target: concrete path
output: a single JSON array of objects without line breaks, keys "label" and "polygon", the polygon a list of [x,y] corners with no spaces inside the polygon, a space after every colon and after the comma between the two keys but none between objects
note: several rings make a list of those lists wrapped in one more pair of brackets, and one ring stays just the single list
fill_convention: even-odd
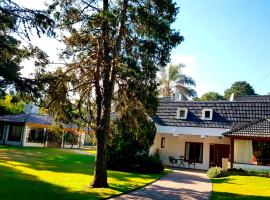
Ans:
[{"label": "concrete path", "polygon": [[111,199],[118,200],[160,200],[176,200],[180,199],[187,200],[205,200],[209,199],[211,193],[212,187],[211,183],[207,177],[205,172],[192,170],[175,170],[174,172],[167,175],[153,183],[143,188],[134,191],[130,193],[119,196]]}]

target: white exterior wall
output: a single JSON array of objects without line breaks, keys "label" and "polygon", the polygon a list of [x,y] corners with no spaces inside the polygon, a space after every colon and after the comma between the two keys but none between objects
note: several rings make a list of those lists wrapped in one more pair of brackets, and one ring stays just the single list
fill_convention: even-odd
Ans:
[{"label": "white exterior wall", "polygon": [[[160,157],[162,161],[165,165],[169,164],[168,156],[172,156],[178,159],[180,155],[184,156],[185,154],[185,142],[196,142],[203,143],[203,163],[196,163],[195,166],[196,169],[201,169],[205,170],[209,169],[210,144],[230,144],[230,140],[229,138],[214,136],[207,136],[203,139],[202,140],[201,135],[178,135],[157,133],[154,141],[154,145],[152,146],[150,150],[150,154],[153,154],[158,150]],[[165,148],[161,148],[161,138],[165,136]],[[188,167],[188,165],[185,161],[185,167]]]},{"label": "white exterior wall", "polygon": [[268,170],[268,171],[270,170],[270,166],[263,166],[259,165],[245,164],[233,163],[233,168],[237,168],[240,169],[240,168],[248,170],[255,170],[253,169],[258,170]]}]

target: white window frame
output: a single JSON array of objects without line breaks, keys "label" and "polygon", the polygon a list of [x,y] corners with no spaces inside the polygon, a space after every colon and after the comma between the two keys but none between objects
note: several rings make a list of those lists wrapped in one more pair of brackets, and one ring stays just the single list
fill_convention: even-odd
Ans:
[{"label": "white window frame", "polygon": [[[213,114],[213,109],[203,109],[202,112],[202,119],[205,120],[212,120]],[[210,111],[210,117],[208,118],[205,117],[205,113],[206,111]]]},{"label": "white window frame", "polygon": [[[177,108],[177,114],[176,118],[179,119],[187,119],[188,109],[189,108]],[[180,114],[181,111],[184,111],[185,112],[184,116],[181,117]]]}]

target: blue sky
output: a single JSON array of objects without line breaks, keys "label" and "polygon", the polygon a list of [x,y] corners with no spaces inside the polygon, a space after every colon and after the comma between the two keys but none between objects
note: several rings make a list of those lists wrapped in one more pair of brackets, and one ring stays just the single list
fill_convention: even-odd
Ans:
[{"label": "blue sky", "polygon": [[[173,25],[174,28],[181,31],[181,34],[185,37],[185,41],[172,51],[172,63],[185,63],[187,65],[183,72],[194,78],[197,84],[196,90],[199,96],[208,91],[215,91],[223,94],[225,89],[229,88],[233,82],[243,80],[249,82],[258,94],[267,94],[270,90],[270,0],[177,0],[177,5],[181,8],[176,21]],[[62,47],[57,41],[43,37],[42,39],[32,38],[32,42],[48,53],[53,61],[57,61],[57,48]],[[41,8],[43,3],[47,0],[15,0],[19,3],[31,8]],[[23,69],[23,74],[25,75],[32,71],[30,62],[27,62],[28,68]]]},{"label": "blue sky", "polygon": [[185,41],[172,52],[172,62],[184,62],[187,66],[184,72],[188,75],[192,76],[197,82],[197,90],[199,95],[208,91],[215,91],[223,94],[225,89],[229,88],[234,81],[244,80],[249,82],[258,94],[267,94],[270,90],[270,1],[264,0],[186,0],[176,1],[180,8],[180,12],[177,17],[177,21],[174,25],[174,28],[180,30],[182,35],[185,37]]}]

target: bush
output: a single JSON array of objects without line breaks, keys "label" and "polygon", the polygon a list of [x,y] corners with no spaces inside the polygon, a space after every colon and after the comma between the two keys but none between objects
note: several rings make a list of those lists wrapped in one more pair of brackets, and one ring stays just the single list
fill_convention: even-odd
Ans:
[{"label": "bush", "polygon": [[219,167],[214,167],[210,168],[207,172],[207,176],[210,178],[215,178],[224,177],[225,175],[225,173],[223,169]]},{"label": "bush", "polygon": [[232,169],[228,169],[228,173],[231,175],[247,175],[247,171],[243,170],[245,169],[239,168],[240,169],[234,168],[230,168]]},{"label": "bush", "polygon": [[130,156],[129,157],[125,155],[126,156],[120,157],[118,155],[117,159],[115,159],[112,161],[107,163],[108,165],[108,169],[124,171],[132,172],[149,173],[159,173],[163,171],[164,169],[164,167],[160,159],[155,156],[141,155],[137,155],[136,157]]},{"label": "bush", "polygon": [[137,166],[136,166],[135,170],[139,172],[148,173],[159,173],[163,171],[164,169],[164,167],[162,163],[159,158],[153,155],[149,156],[144,156],[140,158],[138,158]]}]

